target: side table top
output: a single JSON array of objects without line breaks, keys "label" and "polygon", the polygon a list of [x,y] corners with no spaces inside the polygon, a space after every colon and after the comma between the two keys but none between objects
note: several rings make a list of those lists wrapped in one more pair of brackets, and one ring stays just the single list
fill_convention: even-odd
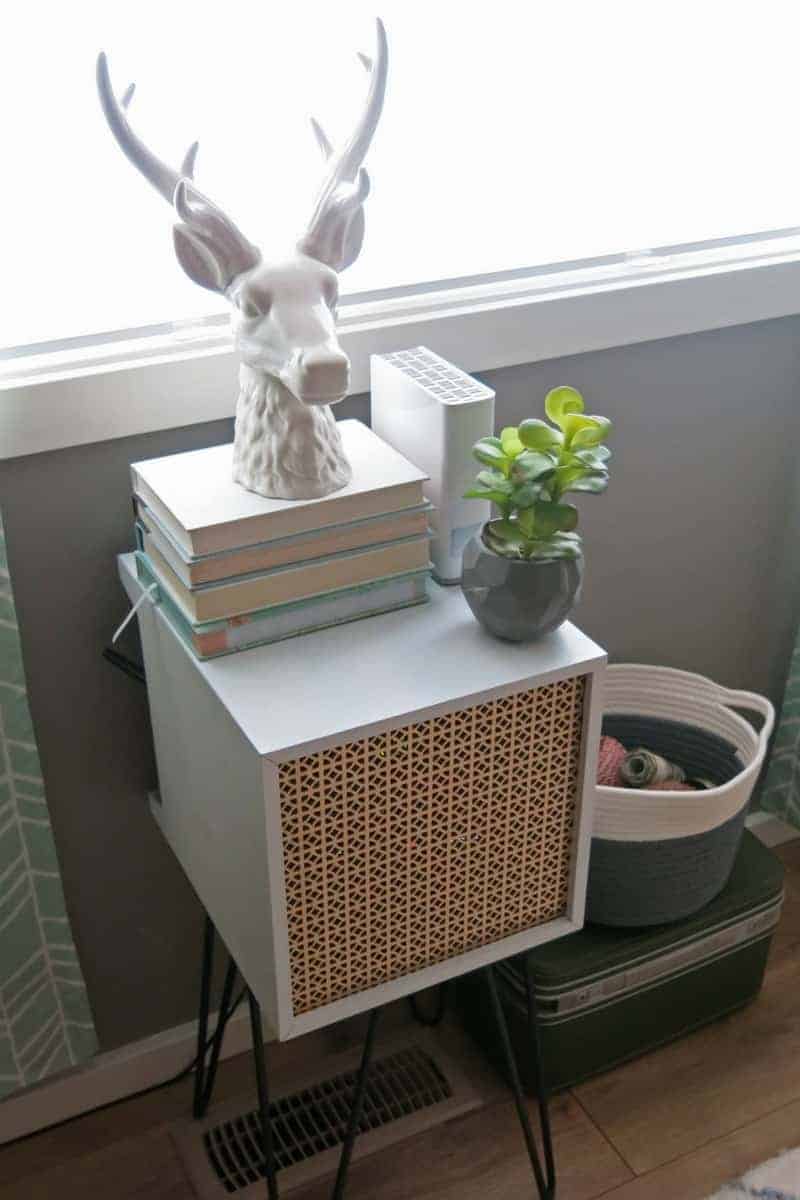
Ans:
[{"label": "side table top", "polygon": [[[519,645],[498,641],[483,630],[475,620],[458,587],[442,587],[432,582],[427,604],[327,629],[206,661],[197,660],[173,630],[156,604],[153,609],[158,636],[178,645],[260,755],[281,760],[301,748],[308,753],[345,734],[363,736],[390,723],[401,725],[404,717],[418,719],[497,696],[598,668],[606,661],[605,652],[570,622],[535,643]],[[132,554],[119,556],[120,579],[133,603],[142,594]]]}]

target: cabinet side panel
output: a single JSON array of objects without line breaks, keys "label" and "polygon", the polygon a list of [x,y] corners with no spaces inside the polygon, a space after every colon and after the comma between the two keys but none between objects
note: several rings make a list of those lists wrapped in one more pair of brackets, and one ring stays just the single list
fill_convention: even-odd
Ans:
[{"label": "cabinet side panel", "polygon": [[582,747],[578,774],[579,782],[570,886],[570,898],[567,915],[576,928],[581,928],[584,923],[589,862],[593,829],[595,793],[597,780],[597,766],[602,715],[605,661],[587,674],[584,696]]},{"label": "cabinet side panel", "polygon": [[163,833],[243,975],[256,994],[271,1032],[277,1031],[272,926],[269,905],[265,810],[260,758],[198,672],[191,657],[154,607],[144,606],[139,616],[159,777],[160,802],[153,809]]}]

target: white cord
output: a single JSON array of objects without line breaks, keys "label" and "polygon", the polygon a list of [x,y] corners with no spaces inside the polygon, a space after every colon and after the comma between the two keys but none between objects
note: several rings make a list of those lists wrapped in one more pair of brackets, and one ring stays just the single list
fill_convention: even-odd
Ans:
[{"label": "white cord", "polygon": [[126,616],[115,632],[111,640],[111,644],[114,645],[145,600],[149,600],[153,604],[154,599],[151,593],[157,591],[158,585],[152,582],[142,593],[136,602],[135,602]]}]

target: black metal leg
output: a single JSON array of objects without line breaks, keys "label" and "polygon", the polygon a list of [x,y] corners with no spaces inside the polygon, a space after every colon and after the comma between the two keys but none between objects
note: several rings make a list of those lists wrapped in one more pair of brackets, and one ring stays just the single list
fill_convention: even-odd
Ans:
[{"label": "black metal leg", "polygon": [[258,1098],[266,1181],[269,1200],[278,1200],[278,1192],[269,1099],[262,1025],[260,1008],[253,992],[249,988],[247,992],[249,1006],[252,1041]]},{"label": "black metal leg", "polygon": [[195,1112],[195,1116],[205,1115],[210,1102],[213,1090],[226,1026],[231,1013],[231,1003],[233,990],[237,975],[237,966],[233,959],[229,956],[219,1009],[218,1022],[211,1041],[211,1050],[208,1064],[205,1070],[205,1085],[202,1092],[199,1112]]},{"label": "black metal leg", "polygon": [[198,1018],[197,1051],[194,1086],[193,1113],[196,1118],[204,1114],[203,1099],[205,1088],[205,1068],[211,983],[215,936],[214,926],[210,918],[206,915],[204,927],[200,990],[200,1004]]},{"label": "black metal leg", "polygon": [[[198,1023],[197,1052],[193,1105],[194,1117],[204,1117],[209,1105],[217,1071],[225,1028],[232,1011],[231,1000],[238,969],[233,959],[229,956],[216,1028],[209,1039],[209,1011],[216,931],[210,918],[206,917],[204,930]],[[260,1007],[252,991],[247,988],[262,1145],[268,1200],[279,1199],[264,1044]],[[381,1009],[376,1007],[370,1014],[359,1068],[356,1078],[331,1200],[343,1200],[355,1140],[361,1122],[377,1024]],[[439,1009],[428,1022],[432,1024],[441,1019],[442,996]]]},{"label": "black metal leg", "polygon": [[532,1048],[532,1061],[533,1077],[538,1103],[541,1135],[544,1154],[548,1196],[555,1196],[556,1177],[549,1111],[549,1096],[542,1066],[541,1043],[536,1003],[534,973],[530,954],[523,955],[526,993],[528,1028],[528,1043]]},{"label": "black metal leg", "polygon": [[[216,1027],[210,1039],[208,1033],[211,981],[214,954],[215,930],[210,918],[206,917],[204,933],[197,1049],[193,1103],[193,1114],[196,1119],[204,1116],[211,1100],[225,1029],[231,1013],[231,1000],[237,973],[237,968],[233,958],[229,955]],[[210,1055],[207,1061],[209,1047]]]},{"label": "black metal leg", "polygon": [[355,1084],[353,1097],[344,1138],[335,1182],[332,1194],[332,1200],[342,1200],[354,1144],[362,1116],[366,1086],[372,1055],[376,1028],[381,1009],[377,1008],[370,1012],[368,1026],[363,1048],[361,1061]]},{"label": "black metal leg", "polygon": [[492,964],[484,968],[493,1014],[518,1116],[537,1188],[541,1200],[552,1200],[555,1196],[556,1180],[549,1120],[548,1097],[543,1085],[533,979],[526,954],[525,959],[526,992],[528,1007],[528,1023],[533,1057],[534,1077],[537,1089],[545,1162],[546,1177],[542,1169],[530,1122],[526,1103],[520,1081],[516,1058],[512,1047],[504,1012],[497,988],[495,968]]},{"label": "black metal leg", "polygon": [[426,1027],[431,1028],[439,1025],[443,1019],[446,1010],[448,985],[447,981],[437,986],[436,1006],[430,1014],[423,1013],[419,1006],[418,996],[413,994],[408,996],[408,1005],[415,1020],[420,1024]]}]

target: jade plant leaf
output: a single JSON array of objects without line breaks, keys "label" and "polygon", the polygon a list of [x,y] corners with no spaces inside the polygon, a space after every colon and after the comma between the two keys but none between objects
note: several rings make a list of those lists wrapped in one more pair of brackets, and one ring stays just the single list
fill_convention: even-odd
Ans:
[{"label": "jade plant leaf", "polygon": [[487,469],[479,472],[477,476],[477,481],[485,487],[502,492],[506,495],[510,494],[514,486],[505,476],[502,472],[494,469]]},{"label": "jade plant leaf", "polygon": [[512,459],[521,453],[525,448],[518,436],[518,431],[516,427],[507,427],[502,430],[500,437],[501,445],[503,451],[506,456]]},{"label": "jade plant leaf", "polygon": [[542,484],[534,481],[528,481],[520,484],[513,488],[510,498],[512,504],[516,509],[521,510],[531,508],[540,497],[542,490]]},{"label": "jade plant leaf", "polygon": [[464,494],[464,498],[471,498],[487,500],[498,505],[507,505],[509,497],[506,493],[483,487],[474,487],[467,490]]},{"label": "jade plant leaf", "polygon": [[608,418],[600,416],[569,417],[569,420],[580,423],[571,435],[567,432],[567,438],[572,449],[595,447],[608,436],[612,425]]},{"label": "jade plant leaf", "polygon": [[510,556],[522,556],[526,539],[517,523],[509,520],[496,520],[488,523],[485,529],[484,536],[488,545],[498,553]]},{"label": "jade plant leaf", "polygon": [[523,446],[531,450],[538,450],[542,451],[560,445],[563,441],[563,433],[538,418],[530,418],[522,422],[517,430],[518,437]]},{"label": "jade plant leaf", "polygon": [[534,540],[530,543],[526,558],[577,558],[581,551],[581,538],[576,534],[564,533],[566,534],[556,534],[547,539]]},{"label": "jade plant leaf", "polygon": [[608,472],[587,474],[571,483],[568,488],[561,489],[575,492],[600,493],[606,490],[609,480]]},{"label": "jade plant leaf", "polygon": [[545,411],[548,418],[566,433],[565,420],[569,414],[583,414],[585,406],[582,395],[574,388],[567,386],[560,386],[551,390],[545,398]]},{"label": "jade plant leaf", "polygon": [[509,460],[501,448],[493,444],[490,439],[485,438],[478,441],[473,448],[473,455],[479,462],[498,469],[507,475],[510,464]]},{"label": "jade plant leaf", "polygon": [[515,540],[519,535],[519,530],[516,522],[506,519],[498,519],[490,522],[490,527],[494,535],[504,540]]},{"label": "jade plant leaf", "polygon": [[568,490],[576,480],[582,478],[590,469],[579,463],[573,463],[559,467],[555,474],[554,483],[558,493]]},{"label": "jade plant leaf", "polygon": [[511,477],[516,481],[544,481],[555,473],[558,461],[557,455],[538,451],[526,450],[515,459],[511,468]]},{"label": "jade plant leaf", "polygon": [[525,537],[529,539],[534,537],[536,524],[535,510],[533,506],[521,510],[518,514],[518,524]]},{"label": "jade plant leaf", "polygon": [[576,528],[578,521],[578,512],[574,505],[547,501],[538,501],[534,507],[536,537],[547,537],[560,532],[571,532]]},{"label": "jade plant leaf", "polygon": [[605,465],[611,457],[611,451],[606,445],[598,445],[593,448],[573,450],[570,457],[577,463],[577,461],[588,467],[593,468],[605,469]]}]

